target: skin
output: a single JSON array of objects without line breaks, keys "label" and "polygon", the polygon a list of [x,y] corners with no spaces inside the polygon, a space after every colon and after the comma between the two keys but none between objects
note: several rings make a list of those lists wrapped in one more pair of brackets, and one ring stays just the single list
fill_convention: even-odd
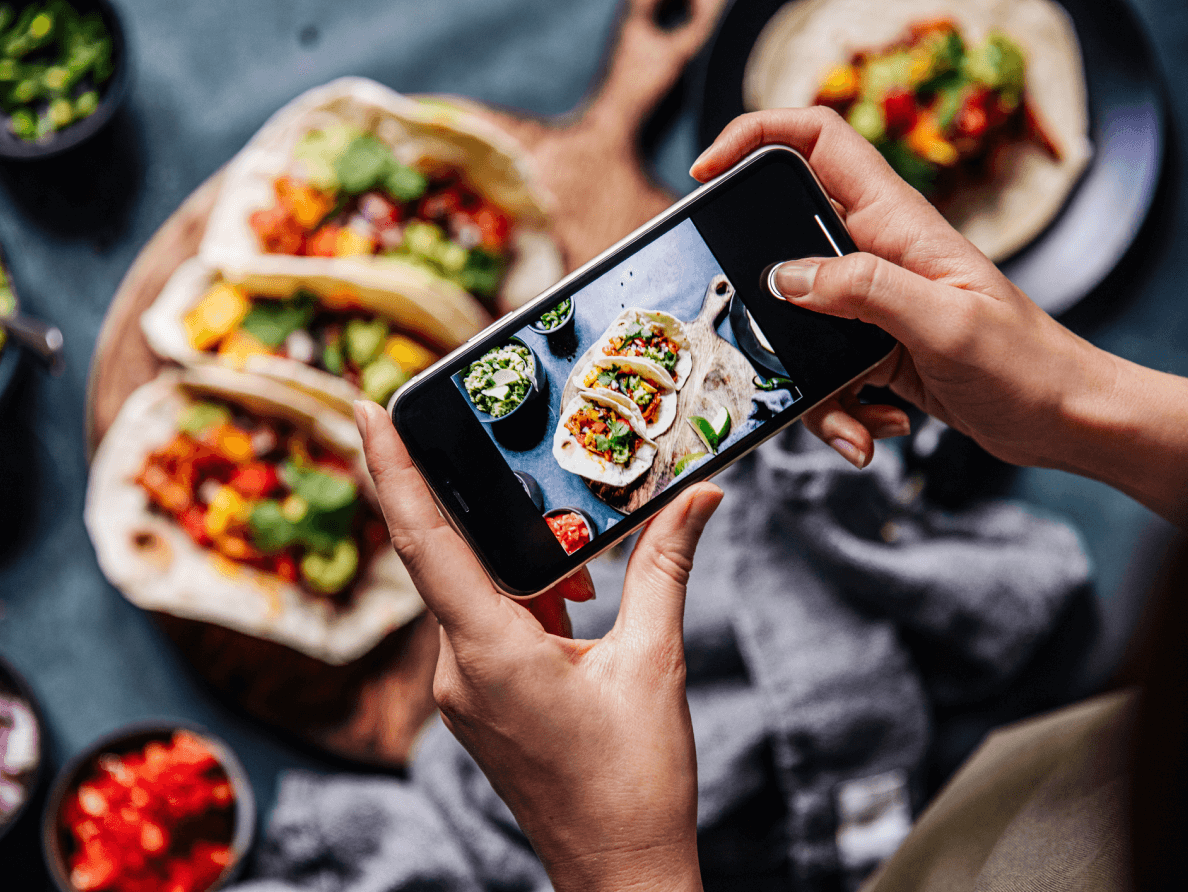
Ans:
[{"label": "skin", "polygon": [[[696,763],[684,682],[682,623],[685,589],[698,539],[722,494],[709,483],[691,488],[649,524],[630,559],[619,618],[610,634],[595,642],[569,639],[563,601],[593,597],[589,576],[579,573],[525,607],[498,594],[459,536],[442,519],[384,411],[371,402],[359,402],[355,413],[394,545],[443,632],[433,691],[446,721],[511,808],[559,890],[700,890],[696,844]],[[785,298],[816,311],[872,322],[890,332],[901,344],[870,378],[966,434],[1005,461],[1070,470],[1112,484],[1174,522],[1183,523],[1188,480],[1188,381],[1131,364],[1091,346],[1043,313],[892,170],[877,152],[829,109],[763,111],[736,119],[694,165],[693,176],[711,179],[761,145],[782,142],[805,155],[844,217],[860,253],[840,258],[809,258],[780,269],[776,281]],[[895,407],[860,404],[855,386],[807,414],[805,425],[861,468],[870,461],[874,438],[907,433],[907,417]]]}]

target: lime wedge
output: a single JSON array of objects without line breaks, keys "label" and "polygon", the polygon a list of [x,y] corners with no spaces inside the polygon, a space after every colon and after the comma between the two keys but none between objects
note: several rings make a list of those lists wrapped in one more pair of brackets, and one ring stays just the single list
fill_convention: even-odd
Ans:
[{"label": "lime wedge", "polygon": [[705,444],[709,450],[716,452],[719,446],[729,433],[731,426],[731,419],[728,411],[723,407],[719,407],[711,419],[696,415],[690,416],[687,420],[698,436]]},{"label": "lime wedge", "polygon": [[674,468],[675,476],[681,475],[690,465],[707,456],[708,452],[698,451],[683,455],[676,463]]}]

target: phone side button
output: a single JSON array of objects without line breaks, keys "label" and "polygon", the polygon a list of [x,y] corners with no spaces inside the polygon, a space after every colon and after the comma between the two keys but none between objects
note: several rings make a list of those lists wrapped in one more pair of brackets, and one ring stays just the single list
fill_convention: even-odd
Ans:
[{"label": "phone side button", "polygon": [[463,513],[469,513],[469,508],[465,501],[456,488],[452,487],[451,486],[450,491],[454,498],[457,504],[461,509]]}]

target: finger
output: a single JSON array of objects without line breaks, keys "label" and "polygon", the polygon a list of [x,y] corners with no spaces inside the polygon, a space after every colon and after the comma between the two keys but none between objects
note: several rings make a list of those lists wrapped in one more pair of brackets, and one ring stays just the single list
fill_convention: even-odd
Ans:
[{"label": "finger", "polygon": [[[768,144],[786,144],[805,156],[828,196],[846,208],[846,223],[858,244],[908,266],[916,258],[935,267],[938,274],[957,273],[969,253],[981,257],[920,194],[897,175],[878,150],[829,108],[765,110],[743,115],[732,121],[693,165],[689,173],[702,182],[720,174],[754,150]],[[895,219],[896,226],[887,226],[888,219]]]},{"label": "finger", "polygon": [[911,352],[922,350],[948,356],[960,351],[971,333],[972,309],[976,300],[993,300],[978,294],[935,282],[870,253],[853,253],[841,257],[794,260],[778,264],[772,275],[772,282],[781,297],[801,307],[835,316],[859,320],[877,325],[897,339]]},{"label": "finger", "polygon": [[450,634],[460,632],[465,635],[492,628],[501,596],[493,587],[470,550],[441,516],[424,481],[416,469],[387,414],[379,405],[367,400],[358,400],[354,406],[368,467],[375,482],[380,503],[394,546],[426,604]]},{"label": "finger", "polygon": [[529,611],[540,623],[545,632],[561,637],[572,639],[572,628],[565,604],[565,599],[557,586],[528,601],[525,605]]},{"label": "finger", "polygon": [[563,580],[555,586],[553,590],[558,592],[564,599],[576,602],[582,602],[594,599],[596,595],[594,585],[588,570],[584,566],[575,574]]},{"label": "finger", "polygon": [[648,640],[680,640],[682,636],[685,595],[695,549],[706,524],[722,500],[722,491],[712,484],[704,483],[690,488],[651,520],[639,540],[629,560],[620,609],[615,628],[641,633]]},{"label": "finger", "polygon": [[910,431],[910,420],[900,408],[879,404],[865,405],[833,398],[804,414],[803,421],[806,428],[857,468],[862,469],[869,463],[874,451],[874,440],[907,435]]}]

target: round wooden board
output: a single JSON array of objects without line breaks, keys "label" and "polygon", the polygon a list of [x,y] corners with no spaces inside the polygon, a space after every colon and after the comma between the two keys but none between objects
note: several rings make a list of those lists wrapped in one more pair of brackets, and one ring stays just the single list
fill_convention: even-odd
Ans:
[{"label": "round wooden board", "polygon": [[[706,451],[706,447],[686,420],[690,415],[712,416],[718,406],[725,407],[736,426],[749,416],[755,388],[753,381],[755,370],[741,352],[718,335],[716,330],[728,308],[734,290],[725,275],[716,275],[708,284],[700,311],[695,319],[683,322],[693,362],[688,378],[679,388],[676,419],[668,430],[656,437],[657,454],[649,471],[628,487],[615,487],[591,481],[586,482],[594,495],[617,511],[628,513],[642,506],[674,480],[676,463],[686,455]],[[600,343],[595,343],[580,357],[564,387],[561,404],[565,407],[577,394],[580,375],[595,357]]]},{"label": "round wooden board", "polygon": [[[375,766],[400,768],[407,763],[419,734],[434,711],[431,689],[438,648],[438,623],[427,614],[391,634],[365,656],[345,666],[331,666],[270,641],[260,640],[219,626],[164,614],[153,615],[197,673],[233,706],[332,755]],[[654,23],[657,0],[628,0],[601,88],[580,111],[553,123],[466,103],[517,138],[533,161],[538,177],[555,201],[554,233],[572,270],[666,208],[674,198],[650,179],[641,167],[637,146],[639,128],[710,34],[725,0],[696,2],[686,23],[669,31]],[[128,396],[167,365],[150,351],[138,321],[180,263],[196,254],[223,177],[218,171],[186,199],[141,251],[118,288],[100,332],[90,370],[86,424],[88,455],[92,454]]]}]

